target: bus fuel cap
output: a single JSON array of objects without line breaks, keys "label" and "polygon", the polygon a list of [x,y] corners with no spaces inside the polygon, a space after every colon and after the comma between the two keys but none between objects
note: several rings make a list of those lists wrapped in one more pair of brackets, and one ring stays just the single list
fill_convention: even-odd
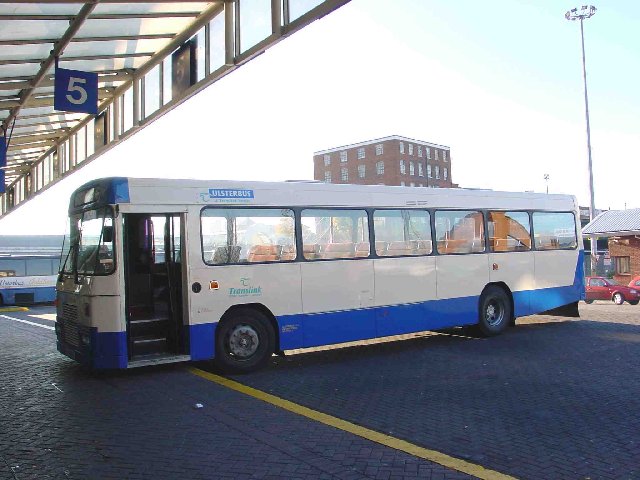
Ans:
[{"label": "bus fuel cap", "polygon": [[195,293],[199,293],[201,290],[201,284],[198,282],[194,282],[192,285],[192,291]]}]

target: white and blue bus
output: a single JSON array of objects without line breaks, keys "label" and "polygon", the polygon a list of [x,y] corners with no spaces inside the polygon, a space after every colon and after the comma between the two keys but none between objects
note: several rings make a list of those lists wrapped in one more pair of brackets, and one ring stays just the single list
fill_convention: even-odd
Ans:
[{"label": "white and blue bus", "polygon": [[60,254],[0,254],[0,305],[28,305],[40,303],[49,303],[54,301],[56,297],[56,282],[60,258]]},{"label": "white and blue bus", "polygon": [[583,252],[577,201],[572,196],[449,189],[324,184],[309,182],[281,183],[124,178],[109,178],[89,182],[74,193],[69,207],[70,230],[57,287],[57,344],[60,352],[95,369],[123,368],[180,361],[213,359],[225,371],[251,371],[263,365],[273,355],[288,350],[467,325],[487,336],[500,334],[520,316],[549,312],[577,317],[577,302],[584,297]]}]

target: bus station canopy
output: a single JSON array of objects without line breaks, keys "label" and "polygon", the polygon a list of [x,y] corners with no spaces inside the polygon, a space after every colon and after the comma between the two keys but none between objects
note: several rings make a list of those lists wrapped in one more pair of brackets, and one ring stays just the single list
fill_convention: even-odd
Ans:
[{"label": "bus station canopy", "polygon": [[594,235],[604,237],[636,235],[640,235],[640,208],[636,209],[620,210],[611,210],[602,212],[584,227],[581,232],[585,235]]},{"label": "bus station canopy", "polygon": [[[345,4],[350,0],[268,0],[248,2],[233,0],[221,0],[210,2],[180,1],[126,2],[120,0],[68,1],[26,1],[0,4],[0,137],[5,137],[6,145],[5,191],[0,197],[0,217],[54,183],[81,164],[90,161],[207,86],[287,36]],[[60,68],[96,73],[98,77],[98,114],[92,114],[54,110],[54,77],[56,62]],[[188,63],[190,77],[177,86],[175,53],[187,44],[192,47],[190,57],[179,59]]]}]

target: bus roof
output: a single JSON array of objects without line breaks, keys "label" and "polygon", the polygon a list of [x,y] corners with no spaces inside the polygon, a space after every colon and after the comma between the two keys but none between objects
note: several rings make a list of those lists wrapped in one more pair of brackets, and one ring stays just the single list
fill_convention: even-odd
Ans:
[{"label": "bus roof", "polygon": [[371,185],[338,184],[299,182],[274,182],[215,180],[132,178],[116,177],[95,180],[84,185],[75,191],[70,201],[70,213],[112,204],[151,205],[186,205],[245,206],[249,205],[276,206],[395,207],[448,208],[492,208],[525,210],[529,209],[550,210],[574,210],[578,207],[575,197],[567,195],[521,192],[506,192],[458,188],[452,189]]}]

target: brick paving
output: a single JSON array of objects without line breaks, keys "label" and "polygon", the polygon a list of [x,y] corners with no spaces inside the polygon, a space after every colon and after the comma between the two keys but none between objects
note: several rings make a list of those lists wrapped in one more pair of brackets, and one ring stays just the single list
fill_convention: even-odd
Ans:
[{"label": "brick paving", "polygon": [[640,306],[615,306],[605,301],[590,305],[581,304],[581,320],[541,316],[519,319],[517,327],[496,338],[482,339],[453,335],[429,335],[403,341],[307,353],[274,360],[269,368],[255,374],[233,377],[242,383],[382,432],[524,479],[639,479],[640,473]]},{"label": "brick paving", "polygon": [[[92,374],[56,352],[53,331],[0,318],[0,479],[282,479],[408,479],[457,480],[471,477],[298,416],[194,376],[181,365],[134,370],[108,374]],[[9,315],[48,325],[53,323],[25,314],[10,313]],[[46,309],[35,309],[35,314],[50,311]],[[195,408],[196,403],[204,404],[202,409]]]}]

